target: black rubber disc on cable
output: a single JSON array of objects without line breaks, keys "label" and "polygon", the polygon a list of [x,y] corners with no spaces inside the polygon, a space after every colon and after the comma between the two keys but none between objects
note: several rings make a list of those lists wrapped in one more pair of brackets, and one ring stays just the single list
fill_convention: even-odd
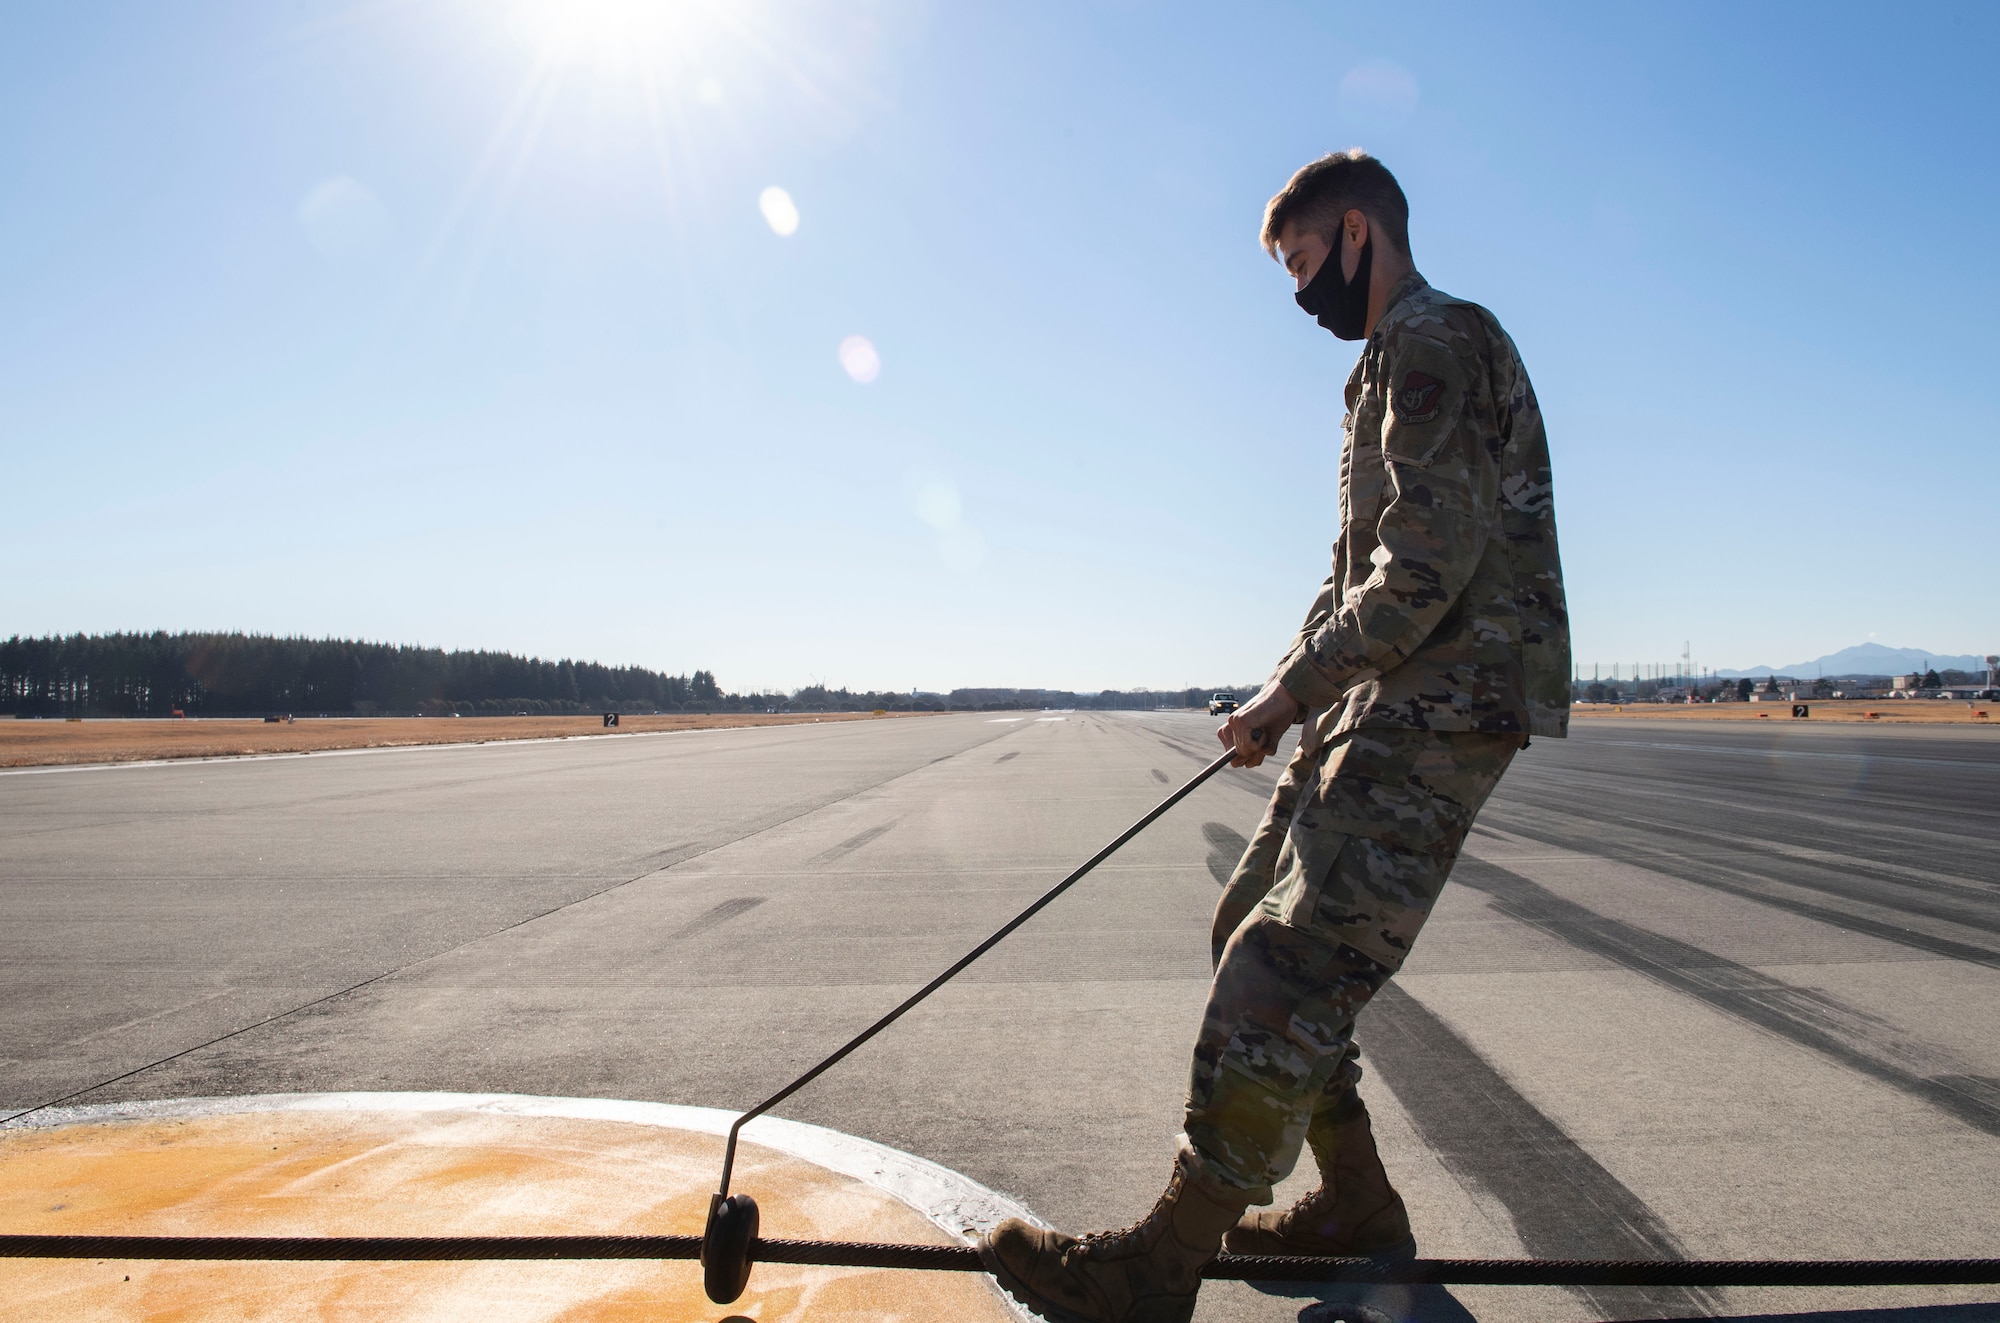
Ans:
[{"label": "black rubber disc on cable", "polygon": [[759,1211],[753,1198],[741,1193],[726,1197],[712,1196],[709,1216],[702,1240],[700,1259],[704,1269],[704,1287],[709,1300],[719,1304],[730,1304],[740,1298],[747,1286],[751,1268],[751,1250],[759,1231]]}]

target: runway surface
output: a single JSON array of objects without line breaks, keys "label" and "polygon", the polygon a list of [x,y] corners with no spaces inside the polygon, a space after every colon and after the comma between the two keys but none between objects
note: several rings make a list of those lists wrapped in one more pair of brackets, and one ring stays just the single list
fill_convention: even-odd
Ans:
[{"label": "runway surface", "polygon": [[[958,955],[1196,769],[1213,748],[1209,720],[1177,714],[1069,713],[914,720],[0,776],[0,1115],[45,1103],[319,1090],[460,1090],[743,1106],[785,1081]],[[2000,1255],[2000,735],[1977,730],[1704,726],[1596,719],[1522,754],[1489,807],[1407,969],[1361,1018],[1367,1097],[1425,1253],[1442,1256],[1949,1257]],[[780,1109],[782,1114],[909,1150],[1006,1192],[1072,1230],[1129,1223],[1164,1185],[1207,975],[1208,912],[1272,785],[1270,769],[1225,772],[906,1021]],[[2000,1290],[1634,1292],[1486,1289],[1357,1295],[1394,1317],[1565,1320],[1847,1311],[1908,1323],[1990,1320]],[[1201,1320],[1336,1318],[1317,1298],[1216,1283],[1203,1296]]]}]

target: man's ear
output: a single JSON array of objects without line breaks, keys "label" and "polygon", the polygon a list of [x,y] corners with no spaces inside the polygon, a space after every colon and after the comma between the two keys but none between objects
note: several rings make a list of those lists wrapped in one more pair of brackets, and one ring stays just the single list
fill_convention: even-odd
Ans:
[{"label": "man's ear", "polygon": [[1341,234],[1344,241],[1339,246],[1340,269],[1344,279],[1351,281],[1359,274],[1360,253],[1369,238],[1369,223],[1365,214],[1357,209],[1349,209],[1342,218]]}]

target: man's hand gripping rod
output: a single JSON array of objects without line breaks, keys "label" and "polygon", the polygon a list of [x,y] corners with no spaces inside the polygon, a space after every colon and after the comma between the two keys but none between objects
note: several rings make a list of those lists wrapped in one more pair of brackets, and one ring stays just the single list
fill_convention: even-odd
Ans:
[{"label": "man's hand gripping rod", "polygon": [[[739,1134],[744,1125],[804,1087],[882,1031],[1029,920],[1165,812],[1238,757],[1236,749],[1223,753],[1028,907],[903,1002],[796,1079],[739,1116],[728,1131],[719,1186],[712,1199],[701,1250],[706,1292],[715,1303],[728,1304],[739,1298],[748,1282],[751,1249],[758,1232],[759,1217],[755,1201],[746,1195],[728,1195]],[[1252,733],[1258,744],[1265,742],[1262,730]]]}]

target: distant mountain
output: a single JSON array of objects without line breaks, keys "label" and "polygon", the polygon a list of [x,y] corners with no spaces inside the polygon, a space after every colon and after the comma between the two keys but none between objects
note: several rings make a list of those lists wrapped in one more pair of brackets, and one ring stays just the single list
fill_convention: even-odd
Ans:
[{"label": "distant mountain", "polygon": [[1933,668],[1939,670],[1985,671],[1986,665],[1983,656],[1942,654],[1918,649],[1888,647],[1873,643],[1864,643],[1811,660],[1780,666],[1758,666],[1743,670],[1718,669],[1714,674],[1724,679],[1777,674],[1801,678],[1823,675],[1831,677],[1849,675],[1890,676]]}]

